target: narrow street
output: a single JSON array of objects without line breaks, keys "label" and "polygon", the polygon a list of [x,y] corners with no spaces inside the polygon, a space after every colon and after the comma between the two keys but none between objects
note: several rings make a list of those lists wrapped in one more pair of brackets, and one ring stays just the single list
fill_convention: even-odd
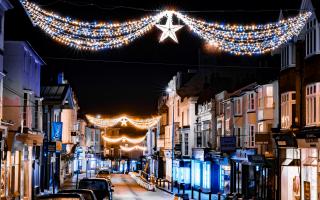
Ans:
[{"label": "narrow street", "polygon": [[112,182],[115,187],[114,188],[114,192],[113,196],[114,200],[129,200],[127,199],[134,200],[150,200],[152,197],[152,200],[164,200],[164,199],[168,200],[173,199],[172,195],[163,191],[159,190],[155,192],[151,191],[147,191],[147,190],[139,186],[129,175],[123,174],[113,174],[112,177]]}]

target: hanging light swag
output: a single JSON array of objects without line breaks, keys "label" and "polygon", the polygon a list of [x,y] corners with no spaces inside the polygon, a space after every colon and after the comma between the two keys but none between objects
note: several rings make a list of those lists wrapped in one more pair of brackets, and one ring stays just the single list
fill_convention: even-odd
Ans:
[{"label": "hanging light swag", "polygon": [[[310,12],[301,12],[297,16],[273,23],[258,25],[226,25],[219,23],[211,23],[193,18],[177,11],[172,11],[166,10],[152,16],[147,16],[138,20],[132,20],[121,23],[105,23],[79,21],[68,17],[63,17],[51,12],[44,10],[37,5],[26,0],[20,0],[26,11],[30,17],[34,25],[39,27],[48,34],[55,40],[67,45],[78,49],[95,51],[103,49],[119,48],[130,43],[136,39],[144,35],[155,26],[163,32],[161,36],[160,41],[170,38],[178,43],[175,32],[182,28],[182,25],[173,25],[172,18],[173,15],[182,21],[189,29],[195,33],[206,42],[215,46],[219,49],[226,52],[237,55],[242,55],[263,54],[277,48],[299,34],[308,20],[312,13]],[[165,25],[160,25],[160,20],[165,17],[168,19]]]},{"label": "hanging light swag", "polygon": [[145,136],[138,138],[131,138],[124,136],[116,138],[108,137],[104,135],[102,135],[102,137],[106,142],[115,143],[124,142],[128,142],[133,144],[137,144],[143,142],[145,140],[146,136]]},{"label": "hanging light swag", "polygon": [[90,123],[91,123],[97,126],[104,128],[112,127],[118,124],[119,123],[121,123],[121,126],[126,126],[128,122],[137,128],[142,129],[148,129],[156,125],[159,121],[161,117],[159,116],[154,117],[145,119],[138,119],[132,118],[125,116],[123,116],[115,118],[107,118],[101,119],[103,118],[97,118],[90,115],[86,115],[86,116]]}]

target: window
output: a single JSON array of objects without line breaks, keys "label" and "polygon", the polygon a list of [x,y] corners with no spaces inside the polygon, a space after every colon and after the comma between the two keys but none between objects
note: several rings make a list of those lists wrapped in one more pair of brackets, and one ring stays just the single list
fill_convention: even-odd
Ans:
[{"label": "window", "polygon": [[254,111],[255,109],[255,96],[254,92],[252,92],[248,94],[248,111]]},{"label": "window", "polygon": [[184,140],[185,144],[185,155],[188,155],[188,148],[189,150],[188,145],[188,133],[185,133],[185,139],[184,137],[185,142]]},{"label": "window", "polygon": [[253,125],[249,125],[249,143],[250,147],[254,147],[255,145],[255,126]]},{"label": "window", "polygon": [[319,114],[320,104],[320,82],[312,84],[306,86],[306,125],[316,125],[320,124],[320,118]]},{"label": "window", "polygon": [[24,93],[23,104],[23,126],[26,127],[27,125],[28,115],[27,111],[28,113],[28,95],[29,97],[28,93]]},{"label": "window", "polygon": [[296,102],[295,98],[296,94],[294,91],[289,91],[291,92],[288,92],[281,94],[281,128],[284,129],[289,129],[293,123],[296,116],[295,115],[295,106]]},{"label": "window", "polygon": [[197,133],[197,147],[202,147],[202,132],[200,131],[198,132]]},{"label": "window", "polygon": [[237,138],[237,147],[241,147],[242,146],[241,139],[241,128],[236,128],[237,132],[236,134]]},{"label": "window", "polygon": [[315,19],[314,17],[310,19],[306,25],[305,45],[306,49],[306,56],[309,56],[314,54],[318,51],[317,38],[317,33],[319,32],[316,17]]},{"label": "window", "polygon": [[180,113],[180,100],[178,100],[177,103],[177,114],[179,117]]},{"label": "window", "polygon": [[266,86],[266,90],[265,103],[265,107],[268,108],[272,108],[273,106],[273,102],[274,104],[273,99],[273,87],[271,86]]},{"label": "window", "polygon": [[235,97],[234,103],[234,107],[235,115],[242,115],[242,98],[240,97],[236,98]]},{"label": "window", "polygon": [[290,43],[288,44],[282,48],[281,53],[281,70],[291,67],[293,67],[295,66],[296,54],[295,44],[294,43]]}]

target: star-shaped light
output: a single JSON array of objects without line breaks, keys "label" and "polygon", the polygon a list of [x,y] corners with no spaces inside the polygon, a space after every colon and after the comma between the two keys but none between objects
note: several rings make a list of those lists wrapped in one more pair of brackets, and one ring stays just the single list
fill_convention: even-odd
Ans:
[{"label": "star-shaped light", "polygon": [[127,118],[123,117],[120,122],[121,122],[121,126],[127,126],[127,122],[128,122]]},{"label": "star-shaped light", "polygon": [[156,27],[160,29],[162,32],[162,34],[159,42],[165,41],[164,40],[169,37],[174,41],[177,43],[178,43],[178,40],[175,33],[177,31],[183,27],[183,25],[173,25],[172,22],[172,17],[173,13],[172,12],[168,12],[167,16],[167,20],[165,25],[157,24],[156,23]]}]

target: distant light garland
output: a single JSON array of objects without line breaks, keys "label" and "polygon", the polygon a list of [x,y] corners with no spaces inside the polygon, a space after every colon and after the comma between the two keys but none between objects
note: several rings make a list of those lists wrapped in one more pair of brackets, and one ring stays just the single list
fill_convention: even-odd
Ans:
[{"label": "distant light garland", "polygon": [[[135,21],[128,21],[121,23],[108,23],[86,22],[76,20],[69,17],[62,17],[52,12],[49,12],[32,3],[27,0],[20,0],[26,11],[34,24],[50,35],[53,39],[72,47],[85,50],[96,50],[116,48],[126,45],[150,31],[155,25],[162,28],[163,33],[159,41],[161,41],[168,37],[177,42],[177,39],[174,33],[183,26],[179,25],[172,25],[172,15],[174,15],[179,19],[207,43],[217,46],[222,51],[237,55],[243,55],[264,54],[278,48],[283,44],[287,42],[300,33],[312,13],[310,12],[302,12],[297,16],[273,23],[258,25],[225,25],[217,23],[210,23],[193,18],[176,11],[165,10],[154,16],[148,16]],[[160,25],[159,22],[164,17],[168,18],[166,25]],[[169,25],[176,28],[177,30],[168,29]]]},{"label": "distant light garland", "polygon": [[138,138],[131,138],[124,136],[116,138],[106,137],[108,136],[103,135],[102,138],[106,141],[112,143],[127,142],[134,144],[137,144],[143,142],[145,140],[146,136],[145,136]]},{"label": "distant light garland", "polygon": [[121,122],[122,127],[123,126],[126,126],[128,122],[134,126],[139,129],[148,129],[156,125],[159,121],[161,117],[160,116],[144,119],[136,119],[125,116],[123,116],[115,118],[109,118],[101,119],[103,118],[98,118],[88,115],[86,115],[86,116],[90,123],[91,123],[97,126],[105,128],[112,127],[116,125]]},{"label": "distant light garland", "polygon": [[148,148],[141,146],[137,145],[132,147],[128,147],[122,146],[120,144],[120,149],[124,151],[128,151],[139,150],[144,151]]}]

